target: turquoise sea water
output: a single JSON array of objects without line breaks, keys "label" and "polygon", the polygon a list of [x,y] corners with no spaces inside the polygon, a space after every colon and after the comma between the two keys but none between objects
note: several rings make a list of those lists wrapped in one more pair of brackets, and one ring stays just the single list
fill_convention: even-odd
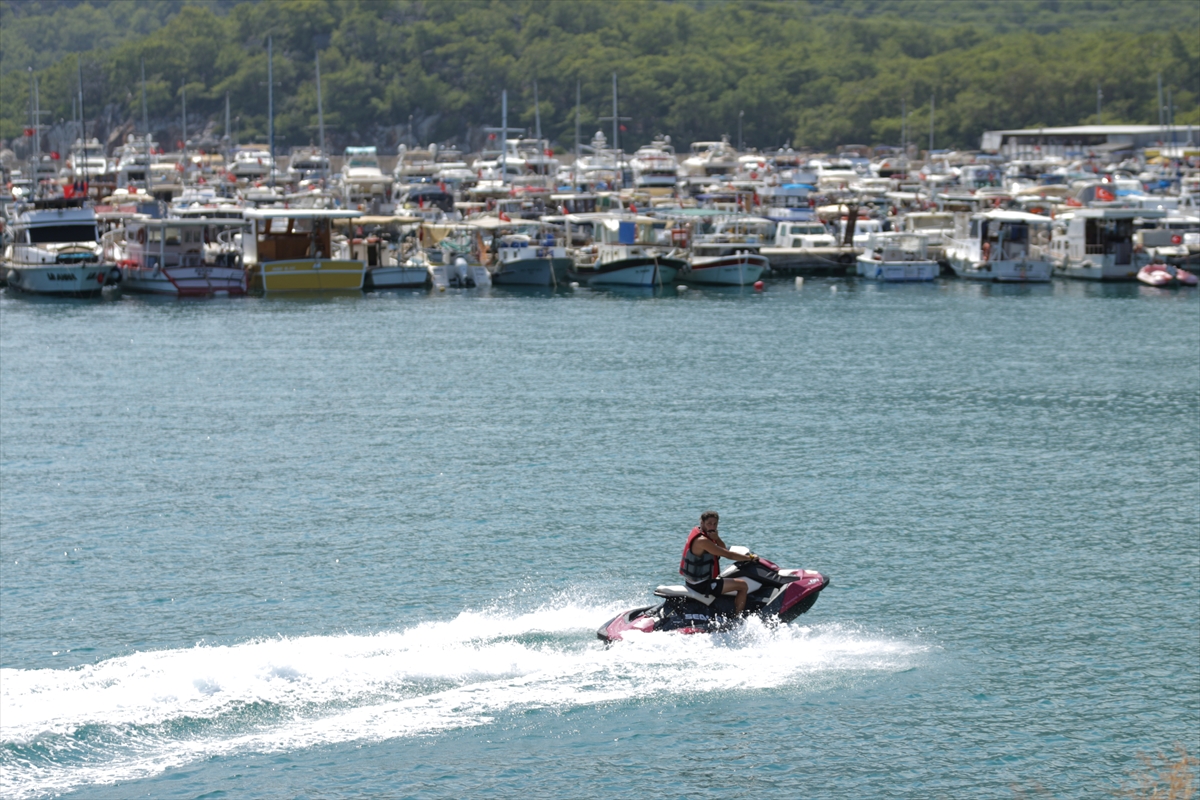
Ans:
[{"label": "turquoise sea water", "polygon": [[[900,287],[813,280],[755,291],[406,293],[359,297],[166,302],[119,296],[90,302],[0,298],[0,797],[616,797],[1110,797],[1146,752],[1200,751],[1200,310],[1196,292],[1073,283],[1011,288],[951,281]],[[719,636],[649,635],[605,649],[593,631],[621,609],[648,603],[655,584],[673,582],[684,535],[705,508],[720,510],[722,535],[786,566],[819,569],[834,580],[809,614],[777,630],[756,624]]]}]

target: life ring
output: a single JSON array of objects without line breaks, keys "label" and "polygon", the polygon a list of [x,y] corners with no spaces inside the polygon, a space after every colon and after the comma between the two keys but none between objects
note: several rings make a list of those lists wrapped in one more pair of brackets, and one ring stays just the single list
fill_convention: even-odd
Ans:
[{"label": "life ring", "polygon": [[145,244],[146,240],[146,231],[144,227],[138,229],[137,233],[136,238],[139,244]]},{"label": "life ring", "polygon": [[984,242],[982,246],[982,257],[984,261],[988,261],[990,258],[991,246],[990,242]]},{"label": "life ring", "polygon": [[1183,241],[1183,236],[1176,234],[1171,236],[1171,241],[1173,245],[1180,245]]}]

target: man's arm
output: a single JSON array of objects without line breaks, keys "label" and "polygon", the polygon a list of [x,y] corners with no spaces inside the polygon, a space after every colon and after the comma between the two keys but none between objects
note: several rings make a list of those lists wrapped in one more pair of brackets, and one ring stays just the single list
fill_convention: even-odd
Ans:
[{"label": "man's arm", "polygon": [[707,553],[721,558],[725,558],[734,561],[741,561],[754,560],[758,557],[753,554],[744,554],[735,552],[727,549],[721,545],[704,536],[699,536],[694,541],[692,545],[692,550],[694,554]]}]

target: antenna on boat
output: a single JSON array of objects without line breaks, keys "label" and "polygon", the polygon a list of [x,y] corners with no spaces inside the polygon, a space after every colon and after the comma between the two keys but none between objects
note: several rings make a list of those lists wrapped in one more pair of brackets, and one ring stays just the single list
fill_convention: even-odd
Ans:
[{"label": "antenna on boat", "polygon": [[144,137],[143,141],[145,154],[144,162],[145,176],[145,188],[148,195],[151,190],[150,140],[147,111],[146,92],[145,69],[144,56],[141,60],[141,100],[143,121]]},{"label": "antenna on boat", "polygon": [[225,121],[224,138],[227,151],[229,150],[231,144],[230,131],[230,110],[229,93],[227,89],[225,96]]},{"label": "antenna on boat", "polygon": [[268,128],[269,147],[271,163],[269,168],[270,172],[270,184],[273,188],[275,184],[275,171],[274,166],[275,152],[273,106],[273,60],[272,37],[268,35]]},{"label": "antenna on boat", "polygon": [[324,127],[320,69],[319,49],[317,49],[315,59],[316,90],[320,154],[324,160],[322,168],[322,179],[327,180],[327,169],[328,159],[325,152],[325,131]]}]

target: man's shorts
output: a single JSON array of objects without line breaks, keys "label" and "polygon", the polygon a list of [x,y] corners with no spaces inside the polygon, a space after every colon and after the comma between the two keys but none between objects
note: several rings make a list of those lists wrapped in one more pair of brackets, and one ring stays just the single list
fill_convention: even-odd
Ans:
[{"label": "man's shorts", "polygon": [[718,578],[698,583],[688,583],[687,587],[703,595],[711,595],[718,596],[723,594],[725,580],[722,578]]}]

